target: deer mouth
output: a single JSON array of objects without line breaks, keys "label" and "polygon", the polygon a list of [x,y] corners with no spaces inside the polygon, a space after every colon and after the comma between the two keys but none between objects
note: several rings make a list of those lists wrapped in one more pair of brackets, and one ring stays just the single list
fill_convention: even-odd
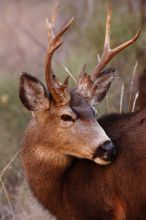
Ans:
[{"label": "deer mouth", "polygon": [[97,149],[93,157],[94,162],[98,163],[96,164],[105,165],[110,164],[112,162],[116,159],[116,155],[117,153],[116,148],[111,141],[107,141],[104,143],[98,148]]}]

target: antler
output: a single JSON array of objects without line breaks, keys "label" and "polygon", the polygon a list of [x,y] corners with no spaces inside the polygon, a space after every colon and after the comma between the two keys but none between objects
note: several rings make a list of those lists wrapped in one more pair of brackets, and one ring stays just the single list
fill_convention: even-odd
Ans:
[{"label": "antler", "polygon": [[110,1],[109,0],[108,15],[107,13],[106,26],[105,40],[104,44],[103,53],[100,61],[96,66],[93,71],[91,75],[91,79],[94,81],[99,75],[103,69],[109,62],[114,56],[126,48],[130,45],[134,43],[138,38],[140,34],[141,30],[139,30],[135,36],[133,38],[117,47],[113,49],[110,48],[110,36],[111,18],[111,14],[112,14]]},{"label": "antler", "polygon": [[71,18],[68,22],[62,29],[61,31],[56,34],[56,36],[54,36],[53,30],[57,15],[57,13],[59,6],[57,6],[52,15],[52,17],[51,22],[46,21],[48,29],[48,37],[49,41],[48,44],[48,48],[46,60],[45,71],[45,77],[49,92],[50,92],[57,106],[63,105],[67,104],[70,100],[70,94],[67,88],[67,83],[63,84],[57,78],[53,73],[52,66],[51,68],[51,63],[52,57],[54,53],[63,43],[63,42],[61,39],[62,36],[69,28],[74,19],[75,18]]},{"label": "antler", "polygon": [[[110,48],[110,36],[111,16],[111,7],[110,0],[109,0],[109,4],[106,22],[106,27],[105,40],[104,44],[103,53],[100,61],[96,66],[93,71],[91,75],[88,75],[85,71],[85,65],[81,71],[80,77],[78,83],[78,87],[77,85],[76,91],[84,96],[90,103],[95,104],[99,101],[99,93],[101,98],[105,95],[105,87],[107,91],[108,89],[110,84],[114,78],[115,76],[115,70],[113,69],[107,69],[106,71],[102,71],[106,65],[113,57],[117,54],[136,41],[139,36],[141,31],[138,31],[138,32],[133,38],[117,47],[113,49]],[[103,83],[103,88],[102,86]]]}]

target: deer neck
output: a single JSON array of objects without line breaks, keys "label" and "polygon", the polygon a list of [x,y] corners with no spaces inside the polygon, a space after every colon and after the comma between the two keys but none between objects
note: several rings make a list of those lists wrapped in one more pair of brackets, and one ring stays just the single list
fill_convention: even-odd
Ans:
[{"label": "deer neck", "polygon": [[64,176],[66,172],[72,164],[73,160],[71,157],[63,154],[59,153],[51,148],[44,147],[39,145],[36,145],[35,148],[35,157],[38,161],[40,164],[40,165],[44,171],[45,174],[49,175],[50,178],[54,177],[53,179],[54,183],[56,180],[64,178]]},{"label": "deer neck", "polygon": [[[72,158],[54,151],[54,150],[39,145],[35,145],[32,152],[30,153],[30,157],[34,158],[32,163],[32,159],[31,161],[28,157],[26,162],[25,159],[25,154],[23,156],[26,169],[26,173],[28,177],[29,181],[29,183],[34,194],[45,207],[50,209],[48,210],[52,211],[52,213],[56,212],[56,208],[59,204],[63,205],[63,200],[62,202],[63,194],[63,188],[67,170],[72,166],[73,160]],[[28,163],[32,164],[28,166],[30,169],[26,167]],[[28,150],[26,153],[28,156]]]}]

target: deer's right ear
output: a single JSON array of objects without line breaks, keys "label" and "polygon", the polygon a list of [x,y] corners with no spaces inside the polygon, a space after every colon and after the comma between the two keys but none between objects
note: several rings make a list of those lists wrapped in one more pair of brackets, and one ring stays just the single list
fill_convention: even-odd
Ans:
[{"label": "deer's right ear", "polygon": [[19,96],[22,103],[28,110],[33,111],[41,111],[47,109],[49,109],[50,104],[49,99],[49,98],[46,91],[44,86],[43,85],[37,78],[30,75],[26,73],[23,73],[20,78],[20,81]]}]

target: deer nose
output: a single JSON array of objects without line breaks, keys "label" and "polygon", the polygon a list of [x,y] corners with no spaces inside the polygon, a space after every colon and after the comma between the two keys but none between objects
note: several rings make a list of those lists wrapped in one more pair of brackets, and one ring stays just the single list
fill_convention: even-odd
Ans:
[{"label": "deer nose", "polygon": [[105,142],[101,145],[98,148],[95,153],[94,158],[95,162],[97,159],[98,158],[100,158],[103,162],[104,160],[106,164],[106,162],[111,162],[115,160],[116,156],[116,148],[112,142],[111,141],[107,141]]},{"label": "deer nose", "polygon": [[103,155],[105,159],[112,161],[115,159],[116,155],[116,149],[112,142],[108,141],[104,143],[100,146],[100,147],[103,152]]}]

